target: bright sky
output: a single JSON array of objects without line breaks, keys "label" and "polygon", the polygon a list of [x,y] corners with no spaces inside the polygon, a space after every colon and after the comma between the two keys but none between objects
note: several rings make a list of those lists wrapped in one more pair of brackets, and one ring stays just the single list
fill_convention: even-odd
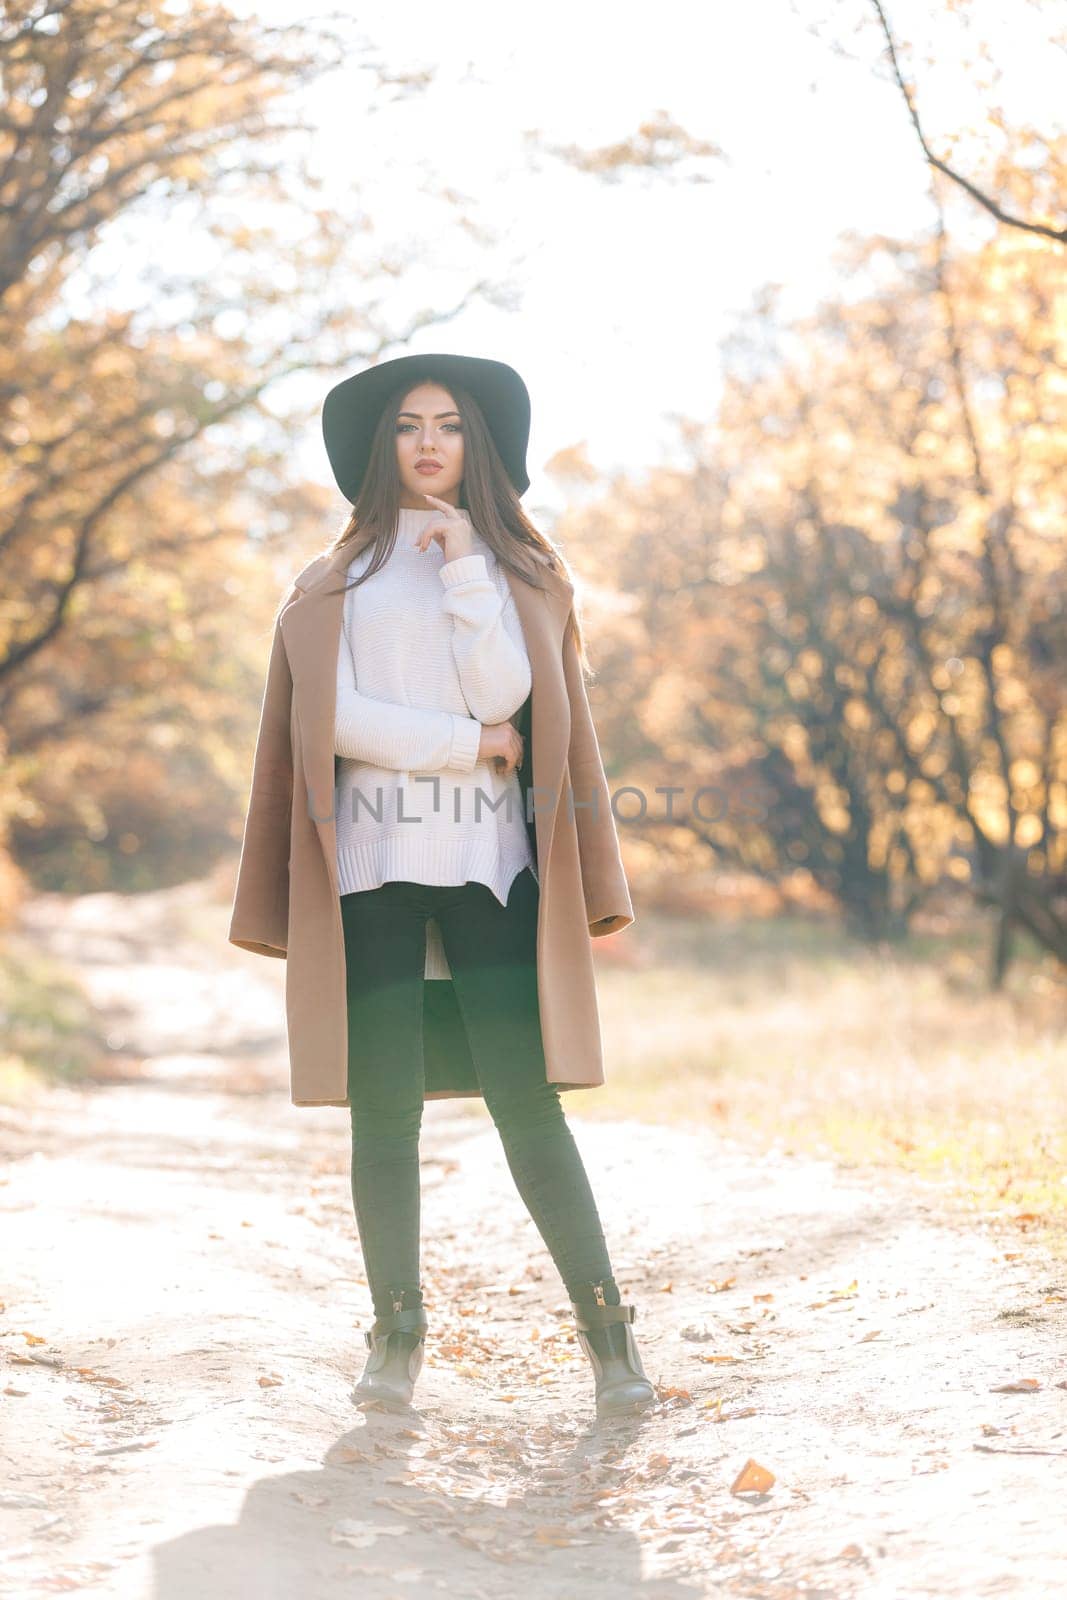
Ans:
[{"label": "bright sky", "polygon": [[[542,466],[557,450],[583,443],[595,467],[635,472],[674,455],[672,412],[703,420],[713,413],[719,381],[719,342],[762,284],[781,283],[798,311],[834,291],[833,249],[844,231],[909,235],[930,223],[927,176],[897,91],[871,69],[880,41],[870,28],[857,38],[853,24],[872,15],[866,0],[702,0],[660,0],[646,6],[542,0],[525,11],[482,0],[443,7],[438,0],[348,0],[352,43],[365,39],[392,74],[432,71],[433,85],[426,93],[383,98],[354,48],[352,64],[317,83],[306,104],[319,129],[313,161],[341,213],[374,220],[359,252],[388,250],[413,264],[397,278],[390,325],[402,330],[415,307],[451,307],[477,278],[506,279],[516,292],[512,310],[480,303],[393,353],[441,349],[502,358],[522,372],[534,399],[527,509],[551,509],[560,498]],[[636,173],[612,184],[575,171],[553,155],[532,153],[525,135],[537,129],[546,143],[592,147],[624,139],[661,108],[695,137],[721,146],[728,160],[702,163],[706,184]],[[1059,58],[1036,55],[1023,0],[996,54],[1014,72],[1032,115],[1035,98],[1062,103]],[[949,129],[970,110],[959,26],[950,20],[952,44],[918,70],[934,79],[930,131]],[[295,447],[308,474],[331,481],[317,423]],[[292,20],[290,0],[239,0],[236,7],[282,23]],[[912,35],[929,8],[918,0],[896,0],[893,12],[901,32]],[[808,27],[826,12],[833,20],[819,40]],[[446,188],[470,198],[456,209],[439,198]],[[316,374],[313,395],[332,381]]]},{"label": "bright sky", "polygon": [[[539,3],[523,27],[514,8],[470,1],[453,9],[411,0],[359,6],[361,28],[393,72],[436,67],[434,88],[424,96],[397,100],[368,116],[370,74],[343,70],[315,89],[315,114],[324,133],[316,160],[339,206],[359,207],[375,218],[375,240],[426,247],[427,268],[398,282],[397,309],[452,304],[478,274],[505,275],[518,291],[516,310],[475,305],[454,320],[420,335],[409,349],[453,350],[507,360],[522,373],[533,399],[528,507],[551,506],[559,496],[541,466],[559,449],[583,442],[595,467],[636,471],[671,455],[676,434],[669,413],[708,418],[718,391],[718,343],[759,286],[771,279],[789,286],[799,307],[829,288],[833,244],[843,229],[911,232],[925,220],[924,174],[896,97],[859,62],[843,61],[809,34],[784,0],[751,0],[727,6],[665,0],[644,7]],[[711,181],[697,184],[645,174],[610,184],[574,171],[550,154],[532,160],[523,135],[537,129],[548,144],[596,146],[624,139],[661,108],[698,139],[721,146],[729,161],[701,163]],[[466,214],[500,241],[486,249],[455,235],[454,212],[434,197],[446,186],[473,198]],[[315,476],[322,470],[321,446],[314,436],[304,459]]]}]

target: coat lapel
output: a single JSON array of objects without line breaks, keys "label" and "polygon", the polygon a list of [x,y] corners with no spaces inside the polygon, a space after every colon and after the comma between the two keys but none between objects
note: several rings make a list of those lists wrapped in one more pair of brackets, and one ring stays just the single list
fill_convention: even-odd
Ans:
[{"label": "coat lapel", "polygon": [[[298,731],[306,796],[302,799],[296,786],[293,803],[305,803],[317,829],[333,887],[337,893],[334,731],[337,653],[340,643],[347,567],[362,546],[355,542],[322,558],[296,580],[300,592],[282,612],[280,622],[293,682],[293,708]],[[507,571],[530,660],[532,681],[530,756],[535,793],[533,804],[539,880],[544,883],[562,788],[571,728],[570,708],[560,649],[574,591],[567,581],[546,568],[544,591]]]}]

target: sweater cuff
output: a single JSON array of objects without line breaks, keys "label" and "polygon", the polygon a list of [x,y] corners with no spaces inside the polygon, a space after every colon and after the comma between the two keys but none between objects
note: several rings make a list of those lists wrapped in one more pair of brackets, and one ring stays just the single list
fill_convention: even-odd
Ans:
[{"label": "sweater cuff", "polygon": [[446,589],[471,581],[491,581],[485,557],[482,553],[472,553],[443,564],[438,570],[441,581]]},{"label": "sweater cuff", "polygon": [[466,772],[472,771],[477,762],[483,724],[475,720],[458,714],[451,714],[453,725],[451,750],[448,763],[449,767]]}]

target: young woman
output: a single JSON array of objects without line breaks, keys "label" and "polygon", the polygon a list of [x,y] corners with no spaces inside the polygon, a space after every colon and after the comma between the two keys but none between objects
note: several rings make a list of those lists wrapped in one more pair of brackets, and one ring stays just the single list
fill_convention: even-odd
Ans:
[{"label": "young woman", "polygon": [[[280,614],[268,680],[230,939],[259,953],[288,954],[287,995],[295,1103],[346,1104],[351,1112],[353,1205],[375,1316],[354,1400],[409,1405],[428,1327],[420,1280],[419,1136],[425,1098],[479,1094],[496,1125],[515,1184],[556,1265],[574,1308],[578,1338],[594,1369],[598,1417],[633,1411],[656,1399],[631,1331],[636,1308],[621,1301],[589,1179],[560,1103],[560,1090],[603,1083],[589,940],[633,921],[583,677],[584,647],[564,563],[522,511],[530,412],[525,384],[504,362],[443,354],[401,357],[351,377],[330,391],[322,412],[325,443],[336,480],[354,509],[335,546],[298,578]],[[332,950],[311,926],[324,920],[324,891],[335,896],[343,941],[344,1095],[305,1061],[313,938],[322,973],[333,970]],[[335,693],[331,728],[335,806],[323,817],[316,792],[326,759],[322,708],[328,670]],[[285,903],[268,876],[287,851]],[[287,841],[278,821],[283,780],[288,781]],[[569,797],[543,792],[553,778],[568,781]],[[318,1032],[332,1073],[337,1050]]]}]

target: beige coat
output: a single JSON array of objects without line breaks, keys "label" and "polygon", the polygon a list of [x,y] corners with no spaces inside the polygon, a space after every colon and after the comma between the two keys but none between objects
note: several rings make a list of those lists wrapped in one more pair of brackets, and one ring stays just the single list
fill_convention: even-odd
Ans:
[{"label": "beige coat", "polygon": [[[360,546],[351,542],[346,549],[317,557],[297,576],[279,611],[269,661],[228,941],[255,953],[287,959],[286,1002],[293,1104],[347,1106],[348,1041],[345,952],[336,863],[334,721],[336,669],[347,567]],[[569,581],[545,567],[546,591],[508,572],[531,664],[532,692],[514,721],[526,739],[519,775],[540,884],[537,936],[538,997],[548,1079],[563,1090],[601,1085],[604,1074],[591,938],[616,932],[635,921],[604,770],[574,641],[564,632],[575,594]],[[450,980],[426,979],[424,991],[424,1055],[427,1099],[474,1097],[482,1093]]]}]

